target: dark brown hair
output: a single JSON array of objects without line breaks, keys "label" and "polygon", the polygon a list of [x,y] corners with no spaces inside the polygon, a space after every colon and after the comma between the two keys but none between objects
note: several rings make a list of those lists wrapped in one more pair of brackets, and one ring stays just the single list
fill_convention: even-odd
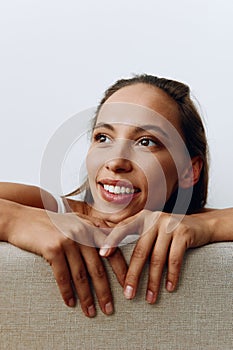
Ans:
[{"label": "dark brown hair", "polygon": [[[203,208],[206,203],[208,187],[208,147],[204,127],[200,116],[190,96],[190,90],[188,86],[180,82],[164,78],[160,78],[152,75],[143,74],[141,75],[136,75],[128,79],[120,79],[106,90],[104,95],[97,108],[95,122],[101,107],[111,95],[121,88],[135,84],[142,83],[156,87],[162,90],[176,102],[178,107],[180,118],[180,123],[185,141],[185,143],[191,158],[198,156],[202,159],[203,165],[199,180],[193,187],[193,191],[190,203],[187,210],[187,213],[193,213]],[[177,190],[167,202],[163,211],[172,212],[177,196]],[[81,186],[78,190],[74,191],[67,196],[80,193],[86,186]],[[182,190],[184,193],[185,198],[185,190]]]}]

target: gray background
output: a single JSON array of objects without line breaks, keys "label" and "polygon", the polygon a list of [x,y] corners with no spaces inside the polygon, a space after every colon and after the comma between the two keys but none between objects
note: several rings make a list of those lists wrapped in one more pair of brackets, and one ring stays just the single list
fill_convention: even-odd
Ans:
[{"label": "gray background", "polygon": [[205,121],[211,154],[211,167],[209,205],[216,207],[233,206],[233,192],[231,184],[233,173],[232,146],[232,136],[233,122],[231,106],[232,99],[233,57],[232,41],[233,25],[233,4],[231,0],[223,0],[131,1],[113,1],[101,0],[97,1],[57,0],[0,0],[0,141],[1,163],[0,181],[10,181],[39,184],[40,166],[43,153],[49,140],[57,128],[71,116],[80,111],[96,105],[100,99],[105,89],[118,78],[127,77],[134,73],[148,73],[172,78],[188,83],[191,87],[193,94],[199,101]]}]

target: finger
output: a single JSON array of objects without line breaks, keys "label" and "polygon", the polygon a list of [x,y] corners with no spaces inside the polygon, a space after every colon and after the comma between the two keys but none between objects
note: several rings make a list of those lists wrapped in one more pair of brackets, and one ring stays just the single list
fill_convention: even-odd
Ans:
[{"label": "finger", "polygon": [[107,275],[105,268],[97,251],[96,248],[80,245],[80,249],[93,283],[96,294],[101,310],[107,315],[113,314],[113,302],[112,295]]},{"label": "finger", "polygon": [[110,256],[109,255],[108,260],[116,276],[118,281],[123,288],[124,285],[126,276],[128,268],[127,264],[123,255],[120,249],[117,248],[114,253]]},{"label": "finger", "polygon": [[126,220],[122,223],[116,226],[107,237],[104,242],[104,245],[102,245],[100,250],[99,253],[102,256],[108,256],[113,253],[114,249],[114,247],[117,247],[122,240],[128,235],[131,235],[136,233],[139,232],[139,221],[138,217],[135,217],[132,221]]},{"label": "finger", "polygon": [[66,256],[69,263],[71,273],[73,282],[80,302],[81,307],[85,315],[89,317],[94,317],[96,314],[96,310],[93,297],[89,283],[87,271],[80,252],[79,247],[76,243],[72,242],[69,246],[66,246]]},{"label": "finger", "polygon": [[168,261],[168,269],[166,286],[167,290],[171,292],[174,291],[178,283],[179,277],[180,272],[184,255],[186,250],[186,243],[179,237],[174,237],[171,246]]},{"label": "finger", "polygon": [[49,257],[45,259],[50,262],[55,278],[56,281],[63,299],[67,306],[73,307],[76,303],[75,297],[71,281],[71,277],[68,265],[65,256],[64,252],[60,249],[53,248],[53,251],[48,254]]},{"label": "finger", "polygon": [[160,231],[157,238],[154,248],[151,255],[149,271],[149,276],[148,283],[147,287],[146,300],[151,304],[155,303],[156,300],[159,293],[159,292],[161,281],[163,271],[166,261],[172,236],[166,232]]},{"label": "finger", "polygon": [[151,247],[156,237],[156,231],[151,229],[148,233],[142,236],[138,241],[134,249],[130,262],[128,271],[126,277],[124,288],[124,294],[126,298],[126,299],[130,299],[134,298],[138,286],[139,280],[142,270],[149,255],[151,250]]}]

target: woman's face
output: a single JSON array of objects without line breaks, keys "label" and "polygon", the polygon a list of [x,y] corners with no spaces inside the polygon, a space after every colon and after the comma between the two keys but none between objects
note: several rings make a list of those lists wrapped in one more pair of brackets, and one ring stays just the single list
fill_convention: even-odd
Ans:
[{"label": "woman's face", "polygon": [[99,112],[96,124],[93,132],[92,141],[86,160],[90,189],[94,200],[93,209],[98,211],[102,218],[115,223],[135,214],[143,209],[156,210],[161,210],[168,199],[178,186],[178,175],[182,170],[187,160],[179,122],[179,112],[176,103],[161,90],[152,86],[140,83],[122,88],[113,94],[104,104]]}]

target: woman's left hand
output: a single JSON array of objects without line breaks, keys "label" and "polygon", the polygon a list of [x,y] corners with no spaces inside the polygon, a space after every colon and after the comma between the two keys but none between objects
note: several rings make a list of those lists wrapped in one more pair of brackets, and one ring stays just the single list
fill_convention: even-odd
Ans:
[{"label": "woman's left hand", "polygon": [[142,210],[141,212],[125,220],[116,226],[107,237],[104,245],[100,251],[100,256],[107,256],[111,255],[117,245],[128,235],[138,233],[140,237],[136,245],[132,254],[128,271],[126,277],[124,287],[124,294],[127,299],[131,299],[135,297],[142,269],[151,253],[146,299],[151,304],[155,303],[159,292],[162,274],[166,261],[168,261],[168,268],[166,286],[167,290],[171,292],[176,288],[183,259],[185,252],[188,248],[201,246],[208,243],[212,240],[210,227],[208,221],[200,219],[201,214],[185,215],[178,215],[161,212],[153,212],[146,210]]}]

